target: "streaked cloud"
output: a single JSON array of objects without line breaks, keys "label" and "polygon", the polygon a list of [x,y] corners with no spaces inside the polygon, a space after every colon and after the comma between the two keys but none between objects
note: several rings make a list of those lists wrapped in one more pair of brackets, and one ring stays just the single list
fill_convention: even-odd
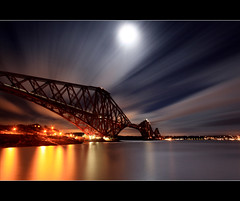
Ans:
[{"label": "streaked cloud", "polygon": [[2,97],[0,97],[0,109],[5,111],[7,112],[11,112],[11,113],[24,115],[25,114],[24,110],[19,107],[6,99]]},{"label": "streaked cloud", "polygon": [[[115,100],[127,115],[133,123],[138,123],[147,118],[152,122],[154,127],[159,127],[162,134],[179,133],[190,133],[188,134],[238,132],[240,128],[239,118],[240,108],[239,104],[240,52],[240,22],[236,21],[152,21],[131,21],[139,31],[140,37],[139,44],[132,48],[122,47],[117,39],[117,30],[126,21],[67,21],[23,22],[0,22],[0,58],[1,70],[16,72],[87,85],[100,86],[109,91]],[[10,104],[17,115],[23,116],[22,109],[26,113],[25,120],[42,121],[47,118],[61,122],[58,117],[23,101],[16,102],[9,96],[1,95],[0,104]],[[7,112],[1,107],[2,114]],[[66,122],[66,127],[70,126]]]}]

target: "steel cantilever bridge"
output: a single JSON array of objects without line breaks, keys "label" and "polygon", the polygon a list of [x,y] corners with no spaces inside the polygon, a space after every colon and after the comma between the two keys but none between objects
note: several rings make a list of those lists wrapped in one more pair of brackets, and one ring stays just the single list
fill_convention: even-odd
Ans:
[{"label": "steel cantilever bridge", "polygon": [[0,71],[0,90],[18,96],[42,106],[54,112],[75,125],[84,133],[90,135],[95,135],[117,137],[120,131],[126,127],[131,127],[139,130],[142,136],[147,139],[158,138],[160,137],[158,127],[153,132],[150,122],[146,120],[137,125],[132,123],[113,99],[107,91],[100,87],[86,86],[77,84],[54,80],[32,76],[8,72]]}]

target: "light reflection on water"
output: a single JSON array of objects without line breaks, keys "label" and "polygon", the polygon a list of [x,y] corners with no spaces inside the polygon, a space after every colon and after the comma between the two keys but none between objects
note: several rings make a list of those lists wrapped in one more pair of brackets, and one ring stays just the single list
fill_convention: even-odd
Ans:
[{"label": "light reflection on water", "polygon": [[18,173],[15,168],[16,167],[18,166],[18,159],[19,159],[17,155],[17,149],[13,148],[6,148],[1,151],[0,160],[1,160],[0,165],[0,178],[3,179],[12,179],[17,178],[17,173]]},{"label": "light reflection on water", "polygon": [[0,148],[0,180],[190,180],[234,179],[240,179],[240,142],[169,142],[132,141],[130,142],[103,143],[97,142],[93,142],[75,145],[51,146]]}]

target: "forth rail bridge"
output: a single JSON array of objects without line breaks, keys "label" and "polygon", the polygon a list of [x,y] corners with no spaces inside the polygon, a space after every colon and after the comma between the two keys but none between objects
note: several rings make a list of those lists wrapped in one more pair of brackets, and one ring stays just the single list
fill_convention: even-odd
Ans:
[{"label": "forth rail bridge", "polygon": [[99,87],[88,86],[60,81],[38,77],[14,73],[2,71],[0,71],[0,90],[20,97],[44,107],[64,118],[79,128],[84,133],[90,135],[96,135],[116,138],[123,128],[130,127],[139,130],[144,139],[157,139],[161,136],[157,127],[154,132],[149,121],[145,120],[139,124],[133,124],[128,118],[106,90]]}]

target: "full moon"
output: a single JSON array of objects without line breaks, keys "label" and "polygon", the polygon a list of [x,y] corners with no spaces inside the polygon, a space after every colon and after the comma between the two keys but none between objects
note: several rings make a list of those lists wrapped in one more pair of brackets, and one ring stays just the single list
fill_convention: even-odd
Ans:
[{"label": "full moon", "polygon": [[121,44],[128,46],[131,46],[137,43],[139,39],[139,33],[137,29],[134,25],[130,24],[126,24],[122,25],[119,29],[118,34],[118,38]]}]

